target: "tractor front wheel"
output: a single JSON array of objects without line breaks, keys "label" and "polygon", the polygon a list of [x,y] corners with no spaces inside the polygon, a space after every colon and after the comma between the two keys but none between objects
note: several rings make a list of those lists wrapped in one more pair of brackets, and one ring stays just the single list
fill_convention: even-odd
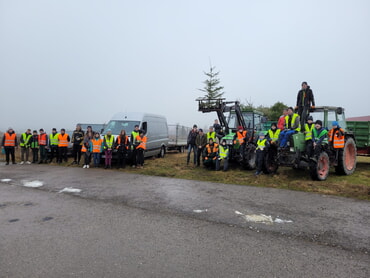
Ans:
[{"label": "tractor front wheel", "polygon": [[315,180],[323,181],[327,179],[329,172],[330,166],[329,157],[327,153],[326,152],[322,152],[317,156],[317,161],[312,160],[311,159],[309,169],[310,167],[310,174],[312,179]]}]

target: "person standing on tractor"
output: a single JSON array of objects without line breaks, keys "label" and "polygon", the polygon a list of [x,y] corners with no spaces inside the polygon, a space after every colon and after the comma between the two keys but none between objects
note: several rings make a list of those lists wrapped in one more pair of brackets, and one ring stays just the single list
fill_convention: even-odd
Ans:
[{"label": "person standing on tractor", "polygon": [[6,165],[9,165],[10,158],[10,156],[12,160],[12,164],[16,164],[15,159],[15,147],[16,149],[18,145],[17,142],[17,138],[16,134],[12,128],[10,127],[9,127],[7,132],[5,133],[4,134],[2,142],[2,147],[4,148],[6,156]]},{"label": "person standing on tractor", "polygon": [[204,135],[203,129],[199,129],[199,132],[196,138],[196,146],[197,150],[196,152],[197,160],[196,166],[199,167],[200,165],[200,157],[202,156],[204,149],[207,144],[207,137],[205,133]]},{"label": "person standing on tractor", "polygon": [[209,142],[206,146],[204,152],[204,159],[203,163],[205,167],[210,168],[216,169],[216,165],[218,157],[219,145],[216,143],[214,141],[211,137],[209,140]]},{"label": "person standing on tractor", "polygon": [[288,114],[288,108],[284,108],[283,110],[283,114],[279,117],[277,125],[277,128],[281,130],[280,131],[284,130],[285,126],[285,118]]},{"label": "person standing on tractor", "polygon": [[78,124],[73,132],[71,141],[73,144],[73,152],[74,162],[73,160],[72,164],[77,164],[79,165],[81,158],[81,151],[83,143],[84,137],[84,132],[81,127],[82,126]]},{"label": "person standing on tractor", "polygon": [[317,156],[320,154],[323,145],[328,143],[327,137],[328,131],[324,128],[322,126],[322,121],[320,120],[316,120],[315,124],[315,128],[314,128],[312,133],[313,149],[314,155]]},{"label": "person standing on tractor", "polygon": [[313,123],[313,118],[312,116],[308,116],[307,118],[307,122],[304,126],[305,140],[305,148],[306,154],[309,158],[310,157],[313,155],[313,130],[315,129],[315,125]]},{"label": "person standing on tractor", "polygon": [[307,82],[302,82],[301,87],[303,88],[298,92],[297,96],[297,100],[295,109],[298,110],[298,115],[300,116],[301,122],[302,127],[306,121],[306,118],[309,113],[310,108],[314,108],[315,107],[315,103],[314,96],[312,90],[308,85]]},{"label": "person standing on tractor", "polygon": [[328,136],[329,140],[329,144],[333,151],[335,152],[336,160],[338,159],[338,153],[343,150],[343,149],[345,145],[345,131],[340,127],[338,122],[337,121],[333,121],[332,124],[332,129],[329,131]]},{"label": "person standing on tractor", "polygon": [[264,131],[259,134],[259,139],[257,140],[256,155],[256,169],[255,176],[257,176],[261,174],[262,173],[263,165],[265,161],[265,158],[267,150],[269,146],[270,145],[268,140],[265,137]]},{"label": "person standing on tractor", "polygon": [[194,124],[192,130],[190,130],[190,131],[187,138],[188,151],[187,158],[187,165],[189,165],[190,160],[191,152],[193,149],[194,161],[194,165],[196,165],[197,153],[196,142],[196,138],[198,134],[197,127],[198,126]]},{"label": "person standing on tractor", "polygon": [[59,134],[57,132],[56,128],[53,128],[51,134],[49,134],[49,142],[50,154],[50,158],[49,162],[50,164],[53,160],[55,156],[56,160],[57,162],[58,160],[58,138]]},{"label": "person standing on tractor", "polygon": [[284,130],[280,132],[279,140],[280,144],[280,148],[286,148],[288,145],[289,140],[292,134],[299,132],[301,128],[299,115],[293,112],[293,108],[289,106],[288,110],[288,114],[285,118],[285,128]]},{"label": "person standing on tractor", "polygon": [[114,137],[112,134],[112,132],[110,128],[109,130],[108,128],[107,133],[104,137],[103,143],[103,147],[105,155],[105,169],[109,168],[110,169],[111,169],[112,155],[113,153]]},{"label": "person standing on tractor", "polygon": [[[31,131],[31,129],[27,129],[25,133],[22,134],[20,139],[21,155],[21,161],[20,163],[21,165],[25,163],[27,164],[31,164],[31,162],[29,160],[30,140],[32,136]],[[23,158],[26,157],[26,160]]]},{"label": "person standing on tractor", "polygon": [[219,171],[220,169],[221,163],[223,160],[223,171],[227,171],[228,169],[229,150],[229,148],[226,143],[226,141],[224,138],[219,146],[219,152],[218,157],[216,161],[216,171]]}]

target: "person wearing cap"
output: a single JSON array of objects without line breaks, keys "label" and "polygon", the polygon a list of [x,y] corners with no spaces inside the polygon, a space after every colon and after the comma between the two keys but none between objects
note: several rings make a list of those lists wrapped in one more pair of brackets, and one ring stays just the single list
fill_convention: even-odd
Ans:
[{"label": "person wearing cap", "polygon": [[59,133],[58,135],[57,130],[56,128],[52,128],[52,131],[49,135],[49,146],[50,154],[49,163],[53,163],[52,162],[55,157],[57,163],[58,159],[58,143],[59,143],[58,139]]},{"label": "person wearing cap", "polygon": [[[100,137],[100,133],[99,132],[95,132],[93,139],[91,141],[92,148],[93,162],[95,168],[98,168],[100,164],[101,153],[103,150],[103,141]],[[88,166],[87,168],[89,168]]]},{"label": "person wearing cap", "polygon": [[292,107],[288,107],[288,114],[285,118],[285,128],[284,130],[280,132],[279,140],[281,149],[282,148],[286,148],[288,145],[288,143],[292,134],[299,132],[301,130],[300,119],[299,115],[295,113]]},{"label": "person wearing cap", "polygon": [[219,146],[219,150],[218,157],[216,161],[216,171],[219,171],[220,169],[221,164],[223,161],[223,171],[227,171],[228,169],[229,150],[229,148],[227,144],[225,139],[224,138]]},{"label": "person wearing cap", "polygon": [[47,161],[47,154],[46,149],[48,145],[48,137],[44,130],[44,129],[41,128],[39,131],[39,143],[40,159],[39,164],[48,162]]},{"label": "person wearing cap", "polygon": [[332,124],[332,128],[329,132],[328,134],[329,144],[335,151],[337,151],[344,148],[345,144],[345,131],[340,127],[338,122],[337,121],[333,121]]},{"label": "person wearing cap", "polygon": [[136,167],[137,163],[136,159],[137,157],[137,148],[136,150],[137,145],[135,145],[135,140],[137,136],[138,136],[140,131],[139,129],[139,125],[135,125],[134,128],[134,129],[131,133],[130,141],[131,143],[131,148],[132,152],[131,154],[132,166],[135,167]]},{"label": "person wearing cap", "polygon": [[197,163],[197,151],[196,142],[196,138],[198,134],[197,126],[195,123],[190,131],[187,138],[188,151],[187,156],[187,165],[189,165],[191,153],[192,149],[193,151],[193,162],[195,166]]},{"label": "person wearing cap", "polygon": [[321,152],[322,148],[322,146],[328,143],[327,137],[328,131],[321,125],[323,125],[321,120],[316,120],[315,124],[315,128],[313,129],[312,136],[313,145],[314,153],[316,156]]},{"label": "person wearing cap", "polygon": [[301,90],[298,92],[297,96],[297,100],[295,109],[298,110],[298,114],[300,117],[302,125],[305,123],[307,115],[308,115],[310,108],[314,108],[315,107],[315,103],[314,96],[312,90],[308,85],[307,82],[302,82],[301,86]]},{"label": "person wearing cap", "polygon": [[279,138],[279,137],[281,130],[277,128],[277,123],[273,122],[272,124],[271,122],[271,126],[267,133],[266,138],[269,142],[271,144],[272,144],[276,145]]},{"label": "person wearing cap", "polygon": [[113,168],[111,167],[112,157],[113,147],[115,138],[114,137],[112,134],[112,130],[110,129],[108,129],[106,134],[104,135],[103,146],[105,157],[105,169],[109,168],[109,169]]},{"label": "person wearing cap", "polygon": [[305,150],[308,157],[311,157],[313,153],[313,131],[315,128],[315,126],[313,122],[313,118],[312,116],[308,116],[307,118],[307,122],[304,126],[305,142]]},{"label": "person wearing cap", "polygon": [[209,142],[205,147],[204,152],[204,156],[203,165],[208,168],[215,169],[216,169],[216,165],[218,157],[219,146],[218,144],[214,142],[213,138],[210,138],[208,142]]},{"label": "person wearing cap", "polygon": [[12,164],[16,164],[15,159],[15,147],[16,149],[18,145],[17,140],[17,136],[13,129],[10,126],[7,131],[6,133],[5,131],[2,141],[2,147],[5,151],[6,157],[6,165],[9,165],[10,158],[10,156],[12,160]]},{"label": "person wearing cap", "polygon": [[196,149],[197,147],[196,155],[197,159],[196,166],[199,167],[200,165],[200,158],[203,153],[204,149],[207,144],[207,137],[205,133],[204,134],[203,129],[199,129],[198,135],[196,137]]},{"label": "person wearing cap", "polygon": [[135,141],[137,142],[136,151],[137,149],[137,156],[136,161],[137,163],[136,168],[143,168],[144,160],[144,153],[146,149],[147,138],[145,135],[145,134],[144,130],[140,130],[139,135],[136,137]]},{"label": "person wearing cap", "polygon": [[33,130],[33,132],[32,136],[30,140],[30,145],[32,152],[33,160],[32,158],[32,163],[36,163],[38,162],[39,146],[39,136],[37,130]]},{"label": "person wearing cap", "polygon": [[265,157],[267,150],[269,146],[270,145],[268,140],[267,140],[264,132],[260,132],[259,135],[259,139],[257,140],[256,155],[256,170],[255,175],[257,176],[261,174],[262,173],[263,165],[265,161]]},{"label": "person wearing cap", "polygon": [[73,160],[72,164],[80,164],[81,156],[81,151],[84,139],[84,132],[81,127],[81,125],[77,124],[75,129],[72,134],[72,138],[71,141],[73,145],[73,147],[72,151],[74,160]]},{"label": "person wearing cap", "polygon": [[68,163],[67,150],[70,140],[70,138],[69,134],[65,133],[65,129],[63,128],[62,128],[58,136],[58,145],[59,159],[58,163],[62,163],[63,160]]},{"label": "person wearing cap", "polygon": [[[25,133],[22,133],[21,137],[20,138],[21,156],[21,161],[20,163],[21,165],[25,163],[27,164],[31,164],[31,162],[29,160],[29,156],[30,144],[29,142],[32,136],[31,131],[31,129],[27,129]],[[24,159],[25,157],[26,159],[26,160]]]}]

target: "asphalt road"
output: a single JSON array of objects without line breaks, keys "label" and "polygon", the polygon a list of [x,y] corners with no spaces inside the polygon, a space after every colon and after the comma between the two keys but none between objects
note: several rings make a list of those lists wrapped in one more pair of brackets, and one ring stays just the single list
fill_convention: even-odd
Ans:
[{"label": "asphalt road", "polygon": [[[20,165],[8,166],[0,165],[0,277],[299,277],[370,277],[370,202],[292,191],[181,180],[130,174],[119,171],[38,165]],[[68,186],[82,191],[77,193],[59,192]]]}]

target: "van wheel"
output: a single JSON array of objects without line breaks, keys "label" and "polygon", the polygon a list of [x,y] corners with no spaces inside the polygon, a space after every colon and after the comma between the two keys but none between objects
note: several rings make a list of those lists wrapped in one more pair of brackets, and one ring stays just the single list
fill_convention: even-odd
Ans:
[{"label": "van wheel", "polygon": [[166,147],[162,146],[158,155],[159,158],[164,158],[166,151],[165,152],[165,148]]}]

